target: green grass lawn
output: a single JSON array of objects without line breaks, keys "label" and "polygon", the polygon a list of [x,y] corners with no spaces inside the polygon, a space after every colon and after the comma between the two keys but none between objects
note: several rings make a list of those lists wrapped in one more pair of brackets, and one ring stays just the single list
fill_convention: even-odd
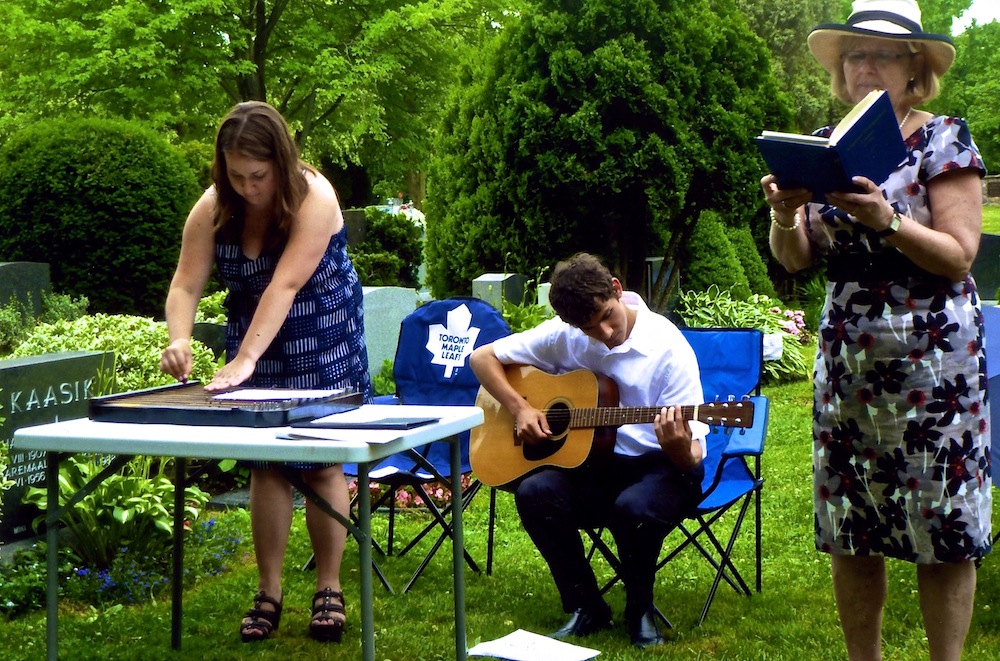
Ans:
[{"label": "green grass lawn", "polygon": [[[623,627],[582,640],[583,644],[601,650],[600,661],[654,659],[815,660],[846,659],[833,601],[828,557],[813,548],[810,461],[810,390],[807,381],[765,390],[772,402],[768,441],[764,457],[763,592],[746,599],[722,585],[705,625],[697,626],[698,614],[712,578],[707,566],[688,550],[659,575],[655,600],[673,624],[667,646],[644,652],[631,650]],[[60,602],[60,659],[360,659],[358,563],[356,544],[349,545],[343,572],[349,622],[343,645],[324,645],[310,641],[306,631],[313,575],[298,568],[310,556],[301,513],[296,518],[287,560],[284,615],[278,633],[268,642],[248,645],[239,642],[238,621],[248,607],[257,581],[247,534],[246,555],[226,573],[204,580],[185,593],[183,652],[170,650],[170,603],[167,594],[146,605],[101,609]],[[546,634],[565,620],[547,569],[519,525],[509,493],[500,493],[495,568],[492,576],[467,574],[468,645],[522,629]],[[410,593],[390,595],[376,582],[375,609],[377,659],[392,661],[454,658],[450,547],[446,544]],[[890,595],[885,615],[884,648],[886,661],[927,658],[912,565],[890,562]],[[1000,658],[1000,620],[991,607],[1000,601],[1000,558],[989,556],[980,568],[978,596],[965,659]],[[36,612],[0,624],[4,661],[44,659],[45,613]],[[482,493],[466,518],[468,546],[475,559],[486,562],[487,500]],[[380,561],[392,581],[401,587],[419,560],[408,555]],[[735,551],[736,561],[751,581],[752,536],[745,533]],[[414,531],[424,515],[411,513],[398,523],[400,535]],[[609,592],[609,601],[619,619],[624,600],[620,586]],[[606,575],[608,569],[598,561],[599,572]],[[385,516],[375,518],[384,531]],[[246,519],[242,511],[226,515]]]},{"label": "green grass lawn", "polygon": [[983,232],[990,234],[1000,234],[1000,205],[986,205],[983,209]]}]

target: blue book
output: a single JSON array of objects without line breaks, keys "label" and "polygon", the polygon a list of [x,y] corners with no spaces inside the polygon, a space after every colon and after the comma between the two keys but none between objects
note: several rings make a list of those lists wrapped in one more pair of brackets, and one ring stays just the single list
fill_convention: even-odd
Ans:
[{"label": "blue book", "polygon": [[863,176],[880,185],[903,161],[907,155],[902,135],[888,94],[880,89],[870,93],[843,118],[828,138],[770,131],[763,131],[755,142],[769,169],[782,189],[804,188],[813,192],[813,202],[826,203],[825,194],[832,191],[861,192],[851,181],[852,176]]}]

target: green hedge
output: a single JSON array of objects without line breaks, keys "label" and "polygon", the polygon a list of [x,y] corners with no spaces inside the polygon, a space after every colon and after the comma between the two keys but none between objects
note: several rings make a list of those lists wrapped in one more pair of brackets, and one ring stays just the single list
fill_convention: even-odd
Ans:
[{"label": "green hedge", "polygon": [[[70,321],[61,321],[50,324],[39,324],[9,357],[31,356],[70,350],[111,351],[115,353],[114,383],[110,385],[112,392],[126,392],[175,382],[174,378],[159,371],[160,354],[169,341],[166,325],[150,318],[122,315],[97,314]],[[194,356],[193,378],[207,383],[217,369],[212,351],[200,342],[192,340]]]},{"label": "green hedge", "polygon": [[137,124],[120,120],[60,119],[36,123],[14,134],[0,149],[0,254],[5,260],[49,263],[53,289],[74,296],[86,296],[94,312],[160,316],[179,250],[181,232],[187,212],[200,193],[192,168],[181,154],[157,134]]}]

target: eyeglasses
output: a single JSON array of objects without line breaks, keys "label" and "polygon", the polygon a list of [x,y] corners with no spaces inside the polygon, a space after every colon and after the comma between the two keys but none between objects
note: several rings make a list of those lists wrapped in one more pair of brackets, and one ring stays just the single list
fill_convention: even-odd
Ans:
[{"label": "eyeglasses", "polygon": [[842,61],[853,67],[861,66],[869,58],[878,67],[885,67],[893,64],[904,58],[912,57],[915,53],[902,53],[886,51],[876,51],[872,52],[857,50],[844,53],[841,56]]}]

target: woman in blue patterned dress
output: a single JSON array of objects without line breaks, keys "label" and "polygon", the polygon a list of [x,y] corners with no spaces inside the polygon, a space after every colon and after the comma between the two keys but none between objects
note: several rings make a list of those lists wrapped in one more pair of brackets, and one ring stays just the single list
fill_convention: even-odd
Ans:
[{"label": "woman in blue patterned dress", "polygon": [[[193,207],[185,224],[179,262],[168,293],[166,311],[170,343],[161,356],[161,369],[183,381],[189,376],[192,363],[190,341],[196,309],[214,265],[221,281],[228,287],[227,361],[205,388],[212,393],[239,385],[269,388],[356,388],[370,401],[371,390],[363,328],[362,289],[346,251],[346,231],[337,195],[328,179],[301,161],[284,119],[273,107],[261,102],[245,102],[234,107],[219,126],[211,175],[214,183]],[[291,487],[275,468],[262,462],[251,466],[250,509],[259,583],[253,606],[239,624],[244,642],[267,639],[279,624],[283,602],[281,572],[293,513]],[[340,569],[347,529],[307,500],[306,520],[317,568],[309,634],[318,640],[339,642],[345,621]],[[349,510],[349,494],[340,465],[296,464],[305,482],[346,518]]]},{"label": "woman in blue patterned dress", "polygon": [[978,250],[982,218],[980,179],[986,171],[964,120],[934,115],[914,108],[937,95],[938,79],[952,63],[955,49],[948,37],[922,32],[919,8],[913,0],[857,0],[847,24],[821,24],[810,33],[809,46],[815,57],[832,74],[834,92],[843,102],[854,105],[874,89],[885,89],[891,97],[908,156],[883,183],[855,177],[861,192],[828,193],[827,204],[812,203],[809,190],[782,190],[771,174],[761,180],[772,218],[770,241],[773,254],[791,272],[803,269],[820,256],[826,257],[828,282],[814,375],[814,517],[817,549],[831,554],[835,597],[850,659],[881,659],[882,612],[887,592],[885,556],[915,563],[922,611],[931,659],[959,659],[970,622],[976,583],[975,562],[991,550],[991,485],[983,323],[976,287],[969,271]]}]

